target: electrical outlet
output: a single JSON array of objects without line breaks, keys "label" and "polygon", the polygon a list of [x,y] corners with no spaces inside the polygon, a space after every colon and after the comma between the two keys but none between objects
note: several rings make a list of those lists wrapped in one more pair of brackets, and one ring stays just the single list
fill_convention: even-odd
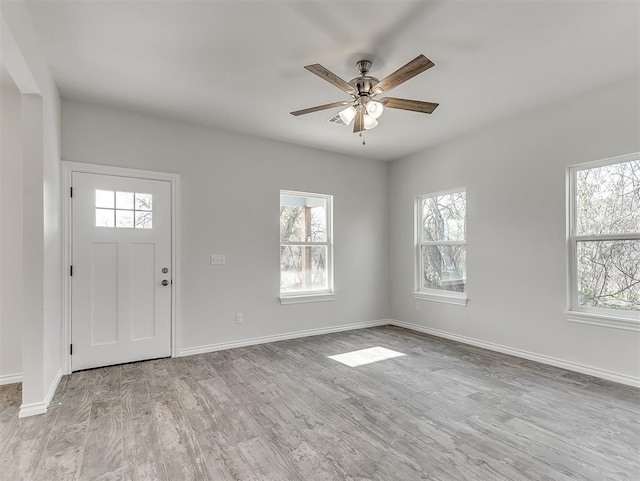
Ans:
[{"label": "electrical outlet", "polygon": [[416,311],[420,311],[420,307],[421,307],[419,302],[416,302],[415,307]]},{"label": "electrical outlet", "polygon": [[225,264],[225,255],[217,255],[213,254],[215,255],[211,255],[210,260],[211,264],[214,265],[221,265]]},{"label": "electrical outlet", "polygon": [[241,313],[237,313],[235,317],[235,320],[236,324],[240,324],[243,323],[243,314]]}]

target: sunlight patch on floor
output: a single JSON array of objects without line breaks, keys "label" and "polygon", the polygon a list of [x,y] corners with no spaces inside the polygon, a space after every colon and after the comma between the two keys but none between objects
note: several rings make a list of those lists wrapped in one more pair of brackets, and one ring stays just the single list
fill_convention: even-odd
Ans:
[{"label": "sunlight patch on floor", "polygon": [[327,357],[351,367],[356,367],[393,358],[405,356],[405,354],[378,346],[370,348],[336,355]]}]

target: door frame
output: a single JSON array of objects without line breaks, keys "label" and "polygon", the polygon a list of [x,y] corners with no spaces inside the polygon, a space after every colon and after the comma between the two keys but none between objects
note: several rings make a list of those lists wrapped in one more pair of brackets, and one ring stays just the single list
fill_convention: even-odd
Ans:
[{"label": "door frame", "polygon": [[73,225],[71,197],[70,192],[73,172],[116,176],[169,182],[171,194],[170,204],[171,224],[171,269],[173,281],[171,285],[171,310],[170,314],[171,324],[171,357],[175,357],[177,353],[177,331],[179,295],[180,275],[180,264],[178,244],[178,224],[180,175],[176,173],[159,172],[96,164],[90,164],[62,160],[61,165],[62,170],[61,174],[62,252],[61,286],[62,292],[62,324],[61,341],[62,367],[64,374],[70,374],[72,369],[70,352],[72,323],[71,316],[71,298],[72,292],[70,270],[73,249],[72,240],[72,229]]}]

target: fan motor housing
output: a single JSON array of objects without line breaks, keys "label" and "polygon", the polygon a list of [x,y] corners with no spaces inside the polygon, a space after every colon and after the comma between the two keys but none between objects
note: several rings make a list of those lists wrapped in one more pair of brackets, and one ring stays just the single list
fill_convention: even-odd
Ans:
[{"label": "fan motor housing", "polygon": [[374,95],[373,87],[380,82],[377,78],[370,76],[362,76],[354,78],[348,84],[355,88],[357,92],[357,96],[370,96]]}]

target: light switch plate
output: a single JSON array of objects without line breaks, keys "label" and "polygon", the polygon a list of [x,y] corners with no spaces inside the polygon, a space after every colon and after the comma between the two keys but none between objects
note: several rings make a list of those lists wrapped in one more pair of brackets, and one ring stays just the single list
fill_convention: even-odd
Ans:
[{"label": "light switch plate", "polygon": [[225,264],[225,255],[217,255],[213,254],[215,255],[211,255],[210,261],[212,265],[220,265]]}]

